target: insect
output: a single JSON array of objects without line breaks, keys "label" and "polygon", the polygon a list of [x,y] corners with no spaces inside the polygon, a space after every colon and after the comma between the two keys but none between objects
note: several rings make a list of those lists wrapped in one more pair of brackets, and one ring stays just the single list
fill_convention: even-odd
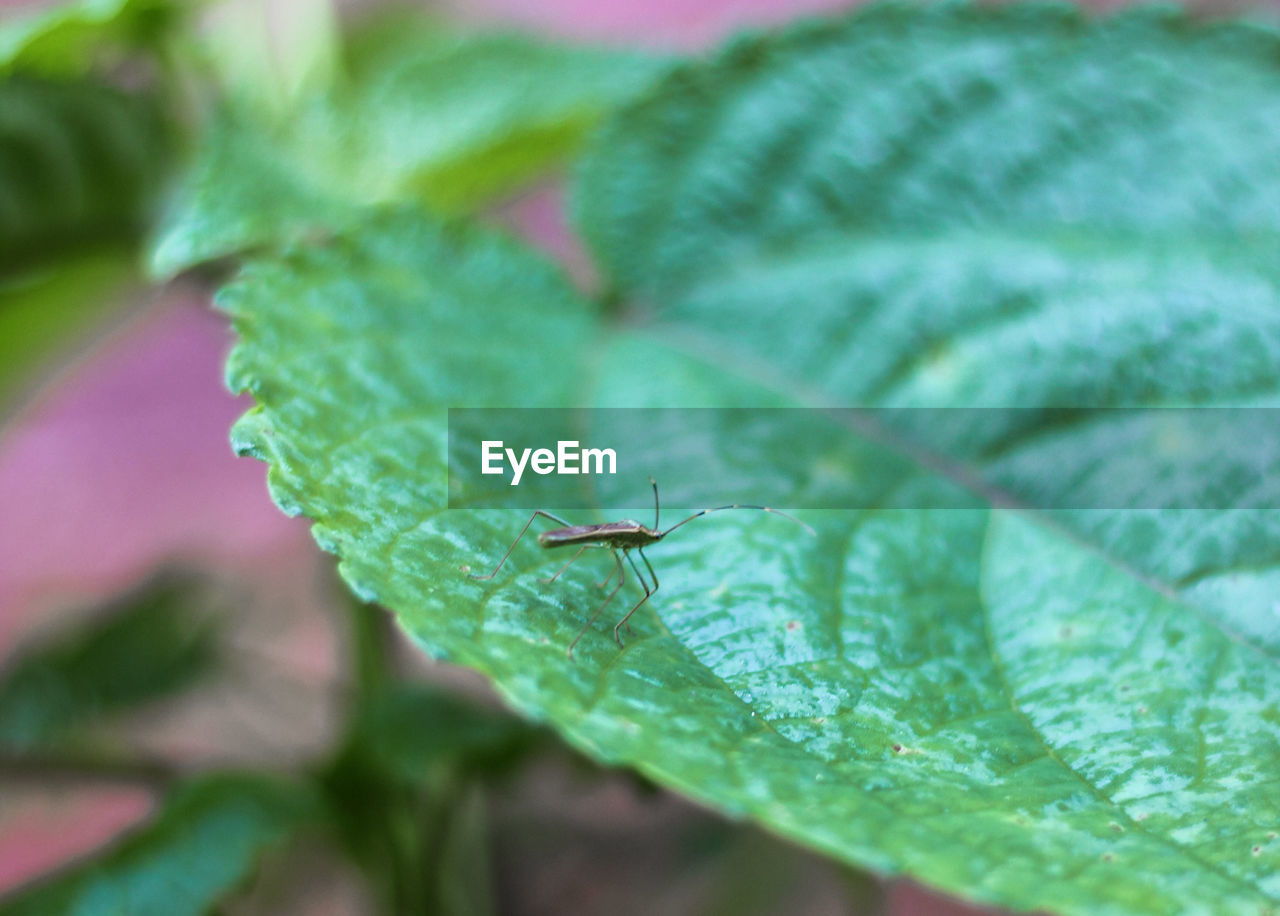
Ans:
[{"label": "insect", "polygon": [[[574,638],[567,652],[572,659],[575,646],[600,616],[624,584],[625,578],[624,560],[631,567],[644,591],[643,595],[614,627],[614,637],[619,646],[623,645],[620,631],[630,618],[658,589],[659,583],[655,572],[644,553],[644,548],[660,541],[673,531],[693,520],[713,512],[734,509],[754,509],[781,516],[801,526],[812,535],[817,534],[809,525],[785,513],[767,506],[736,504],[703,509],[662,531],[659,527],[660,505],[656,480],[649,478],[654,492],[655,514],[653,527],[648,527],[637,521],[627,520],[589,525],[575,525],[544,510],[535,511],[492,572],[486,575],[468,574],[471,579],[487,580],[495,577],[535,520],[542,516],[563,527],[543,532],[539,536],[539,542],[545,549],[576,546],[578,550],[554,575],[541,581],[546,584],[554,583],[586,550],[594,548],[611,550],[614,560],[614,569],[597,587],[603,589],[616,575],[619,580],[600,606]],[[652,581],[652,589],[631,555],[633,551],[639,556]]]}]

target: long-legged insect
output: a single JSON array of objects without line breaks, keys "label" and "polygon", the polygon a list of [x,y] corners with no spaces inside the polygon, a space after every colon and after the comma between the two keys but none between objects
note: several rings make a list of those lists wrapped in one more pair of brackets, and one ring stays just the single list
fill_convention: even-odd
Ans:
[{"label": "long-legged insect", "polygon": [[[555,581],[589,548],[609,549],[614,557],[614,570],[597,586],[603,589],[616,574],[619,580],[600,606],[574,638],[567,652],[571,659],[577,643],[591,627],[625,583],[624,559],[632,569],[645,593],[614,627],[614,637],[619,646],[623,645],[620,632],[635,612],[658,590],[659,584],[656,574],[644,553],[644,548],[660,541],[674,530],[701,516],[714,512],[732,509],[754,509],[781,516],[802,526],[812,535],[817,534],[809,525],[779,510],[760,505],[733,504],[704,509],[663,530],[659,528],[660,505],[656,481],[650,477],[655,503],[655,518],[653,527],[647,527],[638,521],[628,520],[590,525],[575,525],[544,510],[535,510],[492,572],[486,575],[470,574],[470,578],[485,580],[495,577],[537,517],[544,517],[563,527],[540,533],[539,542],[545,549],[578,545],[577,551],[551,578],[540,580],[548,584]],[[632,550],[640,557],[652,581],[652,589],[631,555]]]}]

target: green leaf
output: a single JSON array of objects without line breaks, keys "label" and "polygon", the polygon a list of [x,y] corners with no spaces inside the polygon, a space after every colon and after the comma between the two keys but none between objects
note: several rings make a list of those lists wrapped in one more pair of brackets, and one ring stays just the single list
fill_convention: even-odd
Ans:
[{"label": "green leaf", "polygon": [[443,211],[461,211],[520,184],[573,151],[586,131],[603,115],[647,86],[666,64],[661,60],[634,52],[548,45],[517,35],[435,36],[385,59],[364,63],[332,112],[319,113],[323,135],[340,133],[355,147],[339,149],[329,162],[333,172],[356,165],[355,185],[375,199],[412,195]]},{"label": "green leaf", "polygon": [[409,198],[444,212],[463,212],[524,183],[568,155],[605,112],[637,94],[666,64],[635,53],[552,46],[517,36],[450,36],[418,27],[381,48],[366,48],[358,55],[349,78],[324,95],[308,99],[278,125],[265,125],[240,110],[217,123],[186,183],[182,197],[158,243],[152,264],[156,274],[167,275],[203,261],[308,237],[342,225],[351,208]]},{"label": "green leaf", "polygon": [[974,248],[990,235],[1070,249],[1108,234],[1119,255],[1160,245],[1170,258],[1201,256],[1216,244],[1266,254],[1276,243],[1280,172],[1275,27],[1236,22],[1196,23],[1174,7],[1139,8],[1097,20],[1066,5],[1019,5],[1009,9],[979,9],[961,2],[927,8],[882,2],[841,23],[804,23],[781,35],[743,38],[711,62],[684,67],[609,123],[583,169],[577,215],[595,254],[622,288],[659,301],[702,285],[802,269],[807,259],[859,260],[858,242],[915,244],[964,239]]},{"label": "green leaf", "polygon": [[16,76],[0,82],[0,269],[29,265],[34,258],[48,259],[80,246],[137,236],[166,177],[171,139],[154,100],[87,82],[62,82]]},{"label": "green leaf", "polygon": [[313,812],[313,802],[294,787],[253,776],[215,775],[174,790],[154,820],[108,850],[0,903],[0,915],[13,916],[83,913],[141,916],[195,916],[209,912],[219,900],[249,877],[258,859],[293,833]]},{"label": "green leaf", "polygon": [[122,600],[89,623],[23,653],[0,672],[0,749],[27,750],[63,737],[70,729],[174,694],[188,687],[211,668],[214,658],[212,631],[191,617],[195,591],[190,580],[161,580]]},{"label": "green leaf", "polygon": [[[1071,912],[1275,912],[1280,903],[1280,792],[1280,671],[1273,605],[1280,532],[1276,512],[1101,512],[1017,517],[986,511],[807,512],[818,539],[773,518],[725,515],[690,525],[651,551],[662,589],[638,615],[622,652],[602,617],[569,660],[563,651],[602,600],[594,584],[609,567],[582,562],[545,587],[555,563],[526,541],[492,582],[468,579],[461,569],[491,570],[526,518],[514,512],[445,511],[447,406],[724,405],[1070,406],[1271,403],[1280,385],[1280,298],[1274,264],[1280,196],[1280,41],[1271,30],[1236,24],[1196,25],[1164,10],[1092,20],[1064,8],[879,7],[836,22],[738,42],[716,58],[686,66],[611,122],[584,168],[577,209],[588,238],[628,306],[617,319],[596,313],[532,256],[483,233],[394,212],[372,215],[336,239],[255,260],[221,300],[242,339],[228,362],[228,382],[260,402],[232,433],[239,451],[269,460],[272,495],[287,512],[306,514],[355,591],[392,609],[427,650],[484,671],[519,710],[550,723],[578,748],[848,861],[1003,906]],[[1092,413],[1052,430],[1033,412],[1001,434],[934,429],[929,443],[947,455],[1006,468],[1046,444],[1063,451],[1056,496],[1087,484],[1087,443],[1108,420]],[[768,462],[742,467],[728,438],[700,470],[709,490],[724,476],[769,478]],[[882,483],[904,492],[951,483],[909,460]]]},{"label": "green leaf", "polygon": [[[588,241],[615,282],[654,313],[652,336],[706,360],[768,367],[773,382],[805,402],[906,407],[1073,407],[1274,404],[1280,388],[1280,307],[1275,254],[1280,246],[1280,72],[1274,62],[1280,39],[1272,27],[1234,22],[1195,24],[1171,9],[1138,9],[1097,21],[1069,8],[1025,7],[986,11],[959,4],[921,11],[886,3],[837,24],[807,24],[779,37],[741,40],[713,62],[683,68],[609,124],[582,168],[577,211]],[[1172,590],[1202,582],[1200,604],[1231,628],[1280,647],[1271,618],[1259,602],[1242,609],[1206,583],[1257,577],[1237,567],[1280,563],[1280,521],[1273,512],[1181,513],[1153,518],[1143,513],[1066,513],[1054,519]],[[1053,460],[1078,472],[1040,481],[1044,507],[1068,505],[1107,472],[1089,471],[1090,450],[1110,422],[1105,416],[1086,417],[1059,434],[1027,410],[1022,427],[910,430],[949,457],[974,457],[1001,474]],[[1165,477],[1155,475],[1131,505],[1186,505]],[[671,403],[671,394],[631,392],[626,402]],[[1221,505],[1251,506],[1251,494],[1228,489]],[[1225,466],[1196,485],[1226,488]],[[673,357],[628,351],[630,365]],[[1158,451],[1160,429],[1143,432]]]},{"label": "green leaf", "polygon": [[177,16],[177,8],[171,0],[80,0],[50,6],[14,19],[0,27],[0,72],[19,70],[53,76],[82,76],[103,57],[118,60],[133,49],[152,46]]}]

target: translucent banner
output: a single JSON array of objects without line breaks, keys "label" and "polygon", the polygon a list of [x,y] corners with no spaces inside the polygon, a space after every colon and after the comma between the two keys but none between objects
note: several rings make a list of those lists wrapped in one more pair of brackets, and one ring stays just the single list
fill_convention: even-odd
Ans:
[{"label": "translucent banner", "polygon": [[650,476],[660,484],[664,506],[695,507],[740,502],[788,508],[839,509],[901,508],[942,509],[1000,506],[1034,509],[1272,509],[1280,506],[1280,413],[1271,408],[1064,409],[942,408],[756,409],[752,408],[520,409],[461,408],[449,410],[449,507],[454,508],[547,508],[644,507],[651,504]]}]

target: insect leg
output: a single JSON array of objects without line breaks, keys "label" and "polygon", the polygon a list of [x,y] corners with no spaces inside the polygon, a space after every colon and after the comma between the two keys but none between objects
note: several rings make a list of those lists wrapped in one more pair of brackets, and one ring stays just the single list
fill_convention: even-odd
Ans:
[{"label": "insect leg", "polygon": [[617,568],[612,569],[606,579],[598,583],[597,583],[596,587],[600,589],[604,588],[617,572]]},{"label": "insect leg", "polygon": [[647,557],[643,552],[643,549],[639,549],[638,552],[648,571],[653,583],[653,587],[650,595],[656,593],[659,588],[659,582],[655,572]]},{"label": "insect leg", "polygon": [[572,524],[552,514],[542,510],[536,510],[531,516],[510,546],[498,564],[490,574],[484,575],[469,573],[469,578],[483,580],[493,579],[514,550],[515,547],[527,531],[534,520],[541,515],[563,526],[567,527]]},{"label": "insect leg", "polygon": [[[619,631],[628,621],[638,608],[645,603],[656,589],[651,590],[648,584],[630,556],[629,551],[624,549],[624,555],[632,567],[644,590],[644,595],[630,610],[614,628],[614,636],[619,646],[623,646]],[[646,566],[649,566],[648,562],[641,551],[641,557],[645,560]],[[653,568],[649,567],[651,574]]]},{"label": "insect leg", "polygon": [[556,574],[549,578],[544,578],[540,580],[543,584],[548,584],[552,583],[576,561],[588,547],[596,545],[583,545],[573,556],[569,561],[564,564]]},{"label": "insect leg", "polygon": [[[649,591],[644,576],[627,552],[626,557],[642,586],[648,595]],[[629,635],[632,631],[630,625],[625,621],[630,615],[629,613],[617,626],[624,626]],[[617,636],[617,631],[615,627],[615,639]]]},{"label": "insect leg", "polygon": [[600,606],[575,637],[570,646],[568,652],[569,657],[573,659],[573,650],[578,642],[600,616],[624,583],[625,575],[622,565],[622,559],[615,548],[614,553],[616,572],[618,576],[618,583]]},{"label": "insect leg", "polygon": [[659,587],[658,579],[654,570],[643,551],[643,549],[639,549],[638,552],[646,567],[653,581],[653,591],[655,594]]}]

